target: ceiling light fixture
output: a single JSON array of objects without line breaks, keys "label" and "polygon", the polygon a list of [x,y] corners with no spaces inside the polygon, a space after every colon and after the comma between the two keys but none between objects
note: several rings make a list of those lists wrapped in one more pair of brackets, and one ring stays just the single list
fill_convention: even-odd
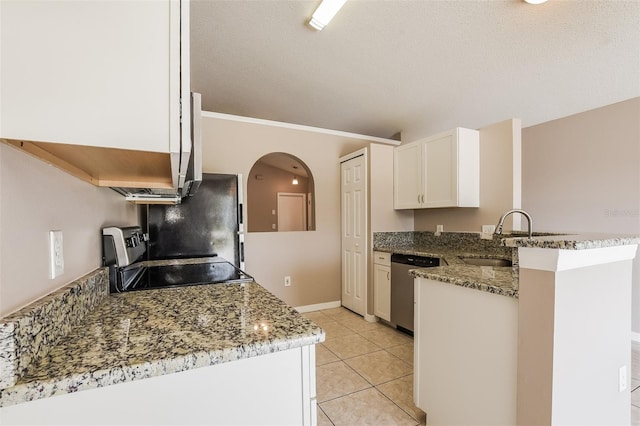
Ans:
[{"label": "ceiling light fixture", "polygon": [[523,0],[527,3],[535,5],[544,3],[548,0]]},{"label": "ceiling light fixture", "polygon": [[308,23],[310,26],[319,31],[321,31],[331,20],[344,4],[347,0],[322,0],[321,4],[316,9]]},{"label": "ceiling light fixture", "polygon": [[298,185],[298,183],[299,183],[297,178],[295,175],[292,181],[293,186],[294,185]]}]

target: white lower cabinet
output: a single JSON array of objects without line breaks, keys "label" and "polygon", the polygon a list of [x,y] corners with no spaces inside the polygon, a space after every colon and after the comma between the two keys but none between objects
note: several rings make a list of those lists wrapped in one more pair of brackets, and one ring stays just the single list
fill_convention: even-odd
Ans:
[{"label": "white lower cabinet", "polygon": [[516,413],[518,336],[518,299],[424,278],[416,278],[414,282],[415,300],[414,333],[414,404],[427,413],[429,425],[516,425]]},{"label": "white lower cabinet", "polygon": [[391,295],[391,278],[390,253],[380,252],[374,252],[374,262],[373,267],[374,271],[373,275],[374,279],[374,315],[386,321],[390,321]]},{"label": "white lower cabinet", "polygon": [[196,369],[51,397],[0,408],[0,424],[79,425],[172,424],[245,425],[317,425],[315,370],[315,344],[273,353]]}]

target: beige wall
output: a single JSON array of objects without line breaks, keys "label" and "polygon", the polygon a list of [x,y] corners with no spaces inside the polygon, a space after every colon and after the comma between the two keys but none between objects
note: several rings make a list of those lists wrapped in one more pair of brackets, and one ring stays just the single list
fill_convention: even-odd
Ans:
[{"label": "beige wall", "polygon": [[[246,195],[246,180],[252,166],[263,155],[273,152],[286,152],[299,158],[308,166],[314,178],[316,201],[316,230],[303,232],[250,232],[245,235],[246,270],[255,277],[260,284],[292,306],[302,306],[340,300],[340,157],[368,145],[367,141],[344,137],[286,128],[207,117],[205,112],[203,119],[203,171],[210,173],[241,173],[244,177],[244,189]],[[284,275],[291,275],[292,283],[291,287],[283,287]]]},{"label": "beige wall", "polygon": [[[435,231],[436,225],[443,224],[445,231],[481,232],[482,225],[496,225],[501,215],[507,210],[520,207],[521,196],[520,173],[521,123],[519,119],[511,119],[479,129],[480,135],[480,208],[451,208],[414,210],[415,231]],[[513,229],[520,229],[520,215],[512,215],[505,223],[505,231]]]},{"label": "beige wall", "polygon": [[[640,97],[523,129],[523,208],[532,214],[536,229],[561,232],[578,232],[583,231],[640,234]],[[632,330],[640,334],[640,257],[634,260],[632,307],[633,314]]]},{"label": "beige wall", "polygon": [[[102,253],[101,249],[100,228],[107,225],[133,225],[138,223],[138,209],[112,190],[105,188],[97,188],[5,144],[0,143],[0,317],[5,315],[43,296],[100,266]],[[63,230],[64,274],[54,280],[48,279],[48,230]]]},{"label": "beige wall", "polygon": [[394,147],[389,145],[375,144],[371,144],[368,152],[370,181],[369,186],[370,208],[370,222],[371,232],[412,231],[414,226],[413,219],[414,215],[412,210],[393,210],[393,153]]},{"label": "beige wall", "polygon": [[[277,232],[277,229],[273,229],[272,225],[278,223],[278,215],[277,206],[278,192],[297,193],[308,194],[308,178],[298,176],[298,185],[292,185],[293,174],[263,163],[258,163],[252,167],[251,172],[247,177],[247,196],[245,200],[247,208],[247,224],[249,232]],[[260,175],[260,179],[256,178],[256,175]],[[273,210],[277,214],[272,214]]]}]

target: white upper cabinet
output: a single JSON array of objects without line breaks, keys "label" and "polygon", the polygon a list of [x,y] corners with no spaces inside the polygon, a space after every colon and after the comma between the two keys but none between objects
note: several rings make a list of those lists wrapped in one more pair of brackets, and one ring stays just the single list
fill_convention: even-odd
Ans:
[{"label": "white upper cabinet", "polygon": [[453,207],[479,207],[479,132],[475,130],[457,128],[447,132],[396,147],[394,151],[394,209],[411,209]]},{"label": "white upper cabinet", "polygon": [[394,209],[400,209],[419,208],[423,192],[422,185],[422,145],[414,142],[409,144],[401,145],[394,149]]},{"label": "white upper cabinet", "polygon": [[[172,0],[141,1],[137,0],[97,1],[3,0],[0,4],[2,80],[1,85],[0,138],[10,141],[27,141],[36,148],[22,148],[44,158],[38,150],[44,150],[84,170],[91,168],[59,148],[49,149],[49,144],[109,148],[173,154],[189,147],[181,147],[181,138],[190,138],[189,125],[181,127],[181,98],[186,101],[182,121],[189,124],[189,40],[188,1]],[[171,155],[171,162],[180,157]]]}]

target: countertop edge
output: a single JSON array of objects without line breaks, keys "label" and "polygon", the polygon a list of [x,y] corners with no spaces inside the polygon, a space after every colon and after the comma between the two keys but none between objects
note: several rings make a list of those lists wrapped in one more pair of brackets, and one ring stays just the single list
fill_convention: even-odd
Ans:
[{"label": "countertop edge", "polygon": [[[240,360],[319,343],[325,340],[325,331],[315,323],[306,320],[297,326],[297,330],[291,330],[279,335],[275,335],[270,338],[250,341],[241,341],[229,340],[227,344],[219,347],[186,347],[182,350],[163,356],[154,356],[144,357],[124,363],[96,364],[90,368],[76,370],[72,368],[62,369],[59,374],[27,377],[22,376],[11,385],[0,388],[0,408],[63,394],[109,386],[127,382]],[[270,296],[268,303],[273,311],[274,321],[292,321],[299,313],[257,283],[253,282],[253,288]],[[144,300],[154,303],[152,293],[159,294],[182,292],[189,294],[195,291],[210,289],[234,291],[237,285],[232,284],[227,287],[219,285],[205,286],[187,286],[176,289],[162,289],[136,293],[137,296],[145,296]],[[70,299],[66,291],[45,296],[43,300],[53,299],[55,307],[60,307],[60,316],[74,311],[64,303],[75,303],[75,299]],[[111,303],[119,304],[112,294],[93,309],[110,309]],[[17,314],[3,319],[10,320],[6,325],[5,331],[9,330],[11,325],[23,318]],[[38,334],[27,328],[23,332],[32,337]],[[104,268],[98,268],[98,274],[106,276]],[[80,293],[90,293],[97,290],[92,287]],[[31,305],[23,312],[31,316]],[[75,289],[75,282],[64,288]],[[37,307],[42,304],[39,300],[31,304]],[[56,347],[60,343],[56,341],[48,342]],[[13,337],[8,333],[7,338]],[[244,283],[240,287],[245,288]]]},{"label": "countertop edge", "polygon": [[325,340],[325,332],[320,328],[320,333],[283,340],[268,342],[258,345],[243,345],[236,348],[188,354],[175,358],[151,361],[116,368],[97,370],[91,373],[74,375],[43,381],[34,381],[27,383],[19,383],[12,387],[0,391],[0,408],[36,400],[86,390],[100,388],[138,380],[221,364],[315,344],[320,343]]},{"label": "countertop edge", "polygon": [[[413,277],[429,279],[458,286],[481,291],[489,293],[517,299],[519,298],[519,291],[515,288],[509,289],[473,280],[458,277],[453,273],[446,274],[442,272],[438,273],[432,273],[429,269],[423,268],[408,271]],[[480,268],[486,268],[489,272],[493,271],[493,268],[489,267],[477,267]]]},{"label": "countertop edge", "polygon": [[530,239],[527,237],[508,237],[503,239],[502,243],[505,247],[520,248],[540,248],[553,249],[576,250],[582,250],[640,244],[640,236],[635,235],[595,234],[586,233],[584,234],[569,234],[563,235],[534,237]]}]

